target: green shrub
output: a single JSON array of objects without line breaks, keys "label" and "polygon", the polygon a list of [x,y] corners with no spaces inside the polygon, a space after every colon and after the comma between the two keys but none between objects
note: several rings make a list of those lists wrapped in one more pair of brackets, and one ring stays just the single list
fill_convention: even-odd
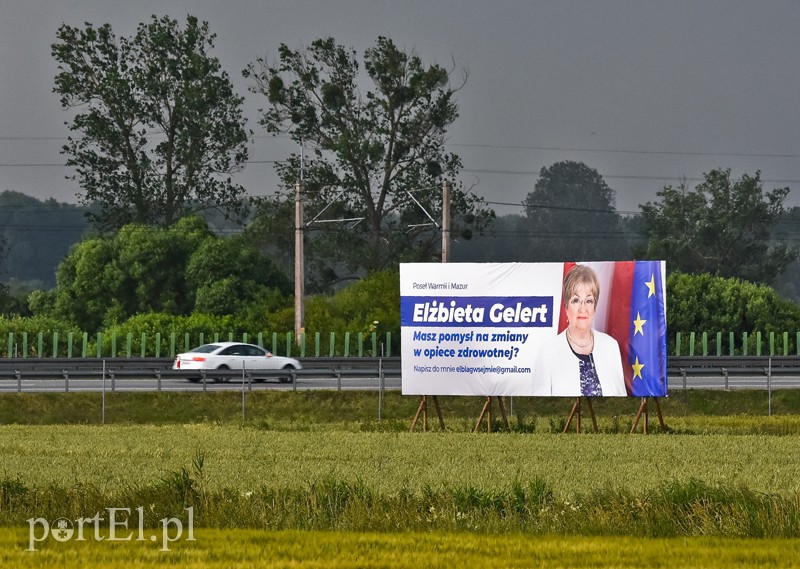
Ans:
[{"label": "green shrub", "polygon": [[[9,318],[0,317],[0,356],[13,357],[36,357],[40,356],[49,357],[53,356],[53,341],[56,334],[58,342],[57,354],[62,357],[67,355],[69,348],[67,344],[70,332],[72,336],[72,341],[73,354],[81,355],[75,351],[82,336],[81,331],[67,322],[56,318],[40,316],[26,317],[13,316]],[[41,333],[41,353],[39,346],[39,337]],[[13,335],[9,346],[9,334]]]},{"label": "green shrub", "polygon": [[800,330],[800,307],[781,297],[770,287],[733,278],[722,278],[708,274],[692,275],[672,272],[667,278],[667,322],[670,342],[669,353],[674,353],[676,332],[686,333],[697,332],[696,341],[700,342],[700,333],[708,331],[712,353],[716,353],[716,332],[722,332],[725,348],[720,352],[728,354],[728,334],[733,331],[738,342],[743,332],[753,335],[759,331],[766,337],[771,332],[778,334],[789,332],[789,352],[794,353],[796,332]]}]

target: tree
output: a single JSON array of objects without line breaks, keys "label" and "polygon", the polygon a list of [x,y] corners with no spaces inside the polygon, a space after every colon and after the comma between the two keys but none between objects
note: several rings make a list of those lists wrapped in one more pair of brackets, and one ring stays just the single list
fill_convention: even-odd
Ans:
[{"label": "tree", "polygon": [[789,192],[788,186],[764,193],[759,171],[753,177],[746,174],[738,181],[731,181],[729,170],[711,170],[704,175],[704,181],[692,190],[685,182],[677,187],[667,186],[657,194],[661,200],[640,205],[645,221],[645,233],[649,240],[646,256],[663,259],[673,268],[689,273],[707,272],[723,277],[736,277],[751,281],[769,283],[798,257],[798,251],[783,244],[770,242],[770,227],[784,212],[783,203]]},{"label": "tree", "polygon": [[[0,315],[22,314],[26,312],[24,305],[18,298],[11,294],[9,287],[0,281]],[[7,254],[7,249],[5,239],[0,235],[0,275],[3,274],[4,265],[5,258]]]},{"label": "tree", "polygon": [[[57,287],[49,293],[38,292],[32,295],[31,302],[34,313],[62,318],[88,331],[120,322],[136,314],[154,312],[185,316],[197,310],[218,314],[240,310],[252,305],[258,308],[277,304],[290,289],[289,279],[276,271],[268,259],[240,237],[234,237],[230,241],[214,236],[200,217],[186,216],[169,228],[132,224],[124,227],[113,237],[95,237],[83,241],[74,248],[57,269]],[[225,293],[234,296],[226,299]]]},{"label": "tree", "polygon": [[[391,333],[395,351],[400,340],[399,287],[399,272],[396,268],[383,271],[377,271],[364,278],[354,282],[330,295],[313,295],[308,298],[305,306],[306,312],[305,334],[309,340],[319,333],[323,338],[332,331],[346,331],[355,332],[349,337],[350,347],[349,353],[354,354],[359,331],[365,347],[373,356],[383,353],[380,346],[376,345],[376,352],[371,352],[371,337],[374,332],[382,343],[387,333]],[[290,330],[294,324],[294,307],[288,307],[268,315],[268,330]],[[337,333],[335,340],[338,353],[344,353],[345,334]]]},{"label": "tree", "polygon": [[87,227],[86,214],[87,208],[75,204],[61,203],[51,198],[43,201],[21,193],[12,191],[2,191],[0,195],[0,238],[8,245],[1,272],[9,284],[14,283],[13,287],[52,288],[55,284],[55,271],[58,264],[68,252],[71,245],[80,241]]},{"label": "tree", "polygon": [[[797,303],[800,303],[800,261],[796,258],[775,278],[771,284],[778,294]],[[774,226],[770,237],[777,242],[787,241],[796,243],[798,239],[798,228],[800,224],[800,207],[795,206],[787,209]]]},{"label": "tree", "polygon": [[8,250],[5,237],[2,235],[0,235],[0,276],[5,272],[5,265],[7,260]]},{"label": "tree", "polygon": [[252,245],[243,236],[239,235],[225,239],[213,239],[205,240],[192,255],[186,266],[185,276],[187,284],[196,293],[194,310],[215,315],[234,314],[258,300],[263,313],[265,307],[273,307],[292,292],[291,282]]},{"label": "tree", "polygon": [[[368,83],[360,75],[356,52],[339,45],[332,38],[315,40],[307,50],[294,51],[281,44],[278,63],[270,66],[262,58],[245,70],[245,76],[255,80],[254,91],[267,96],[270,107],[264,112],[260,123],[272,134],[288,133],[295,142],[309,148],[311,156],[303,163],[296,152],[287,161],[276,166],[284,186],[277,198],[263,203],[260,214],[268,219],[258,224],[263,239],[274,242],[292,222],[291,210],[295,182],[303,177],[308,216],[315,216],[326,208],[325,219],[351,219],[339,225],[328,224],[313,237],[306,251],[311,263],[328,283],[337,280],[342,269],[370,271],[396,265],[399,260],[432,260],[437,253],[441,236],[431,221],[441,219],[443,180],[454,180],[462,164],[458,156],[444,151],[445,134],[458,115],[449,71],[436,64],[425,65],[419,56],[399,50],[391,40],[380,36],[374,46],[363,52],[364,69],[373,89],[361,90]],[[471,231],[480,231],[493,214],[482,201],[456,184],[452,193],[452,211],[457,235],[469,236]],[[284,242],[282,249],[291,250],[290,244]]]},{"label": "tree", "polygon": [[216,35],[209,33],[208,24],[188,15],[184,29],[174,19],[153,17],[149,24],[140,24],[134,38],[116,37],[108,23],[97,28],[87,23],[83,30],[62,24],[51,52],[59,65],[54,91],[59,94],[63,109],[79,108],[69,127],[79,135],[63,146],[63,153],[68,154],[67,166],[73,167],[83,192],[82,204],[100,203],[101,211],[89,215],[102,228],[118,228],[129,223],[170,225],[188,212],[217,206],[232,214],[239,211],[244,189],[231,181],[231,174],[242,167],[248,157],[246,132],[242,111],[243,99],[235,94],[230,80],[217,59],[209,55]]},{"label": "tree", "polygon": [[[741,344],[743,332],[747,332],[751,337],[760,332],[766,337],[773,332],[778,335],[788,331],[790,352],[795,352],[795,331],[800,329],[800,306],[778,295],[775,290],[766,285],[747,282],[737,278],[723,278],[706,273],[694,275],[671,271],[667,279],[667,317],[670,329],[669,340],[673,344],[677,332],[682,332],[687,342],[689,333],[696,332],[698,344],[696,348],[700,349],[701,332],[708,332],[709,348],[712,353],[717,349],[715,332],[722,332],[722,353],[730,353],[728,333],[733,332],[737,351]],[[674,353],[674,346],[670,346],[670,353]]]},{"label": "tree", "polygon": [[[201,219],[187,216],[169,229],[159,229],[149,226],[132,224],[124,227],[113,237],[99,236],[87,239],[76,245],[60,264],[56,273],[56,287],[50,293],[53,301],[39,300],[41,308],[33,307],[36,313],[55,316],[74,323],[85,330],[96,330],[140,312],[165,312],[173,314],[184,314],[192,310],[193,298],[185,285],[184,269],[191,255],[203,240],[213,237]],[[53,309],[47,309],[48,301]]]},{"label": "tree", "polygon": [[620,218],[615,206],[615,192],[606,183],[597,171],[580,162],[562,161],[541,169],[539,177],[532,192],[524,200],[526,218],[518,226],[529,233],[526,261],[592,260],[606,260],[623,259],[629,257],[628,241],[622,231]]},{"label": "tree", "polygon": [[483,234],[474,237],[469,241],[460,241],[453,244],[451,260],[455,262],[512,262],[528,260],[525,256],[528,251],[528,247],[520,247],[520,241],[527,232],[520,228],[524,222],[524,216],[517,214],[510,214],[506,215],[498,215],[487,227]]}]

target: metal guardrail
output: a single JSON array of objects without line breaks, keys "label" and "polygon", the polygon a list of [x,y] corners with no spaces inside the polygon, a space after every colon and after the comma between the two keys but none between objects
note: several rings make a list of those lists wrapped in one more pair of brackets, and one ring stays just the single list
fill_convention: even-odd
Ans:
[{"label": "metal guardrail", "polygon": [[[171,370],[175,358],[142,358],[138,357],[124,358],[0,358],[0,376],[16,370],[24,373],[28,370],[50,371],[57,370],[66,372],[100,370],[105,365],[107,370]],[[800,373],[800,356],[693,356],[677,357],[668,357],[668,369],[670,373],[679,374],[683,371],[689,374],[723,374],[725,370],[745,372],[757,372],[771,367],[777,373]],[[306,357],[298,358],[304,369],[376,369],[381,366],[386,369],[400,369],[400,357]]]},{"label": "metal guardrail", "polygon": [[[0,374],[13,370],[82,370],[101,369],[105,365],[106,369],[125,370],[167,370],[172,368],[175,358],[149,358],[133,357],[129,358],[117,357],[115,358],[0,358]],[[353,369],[364,368],[376,368],[380,365],[387,368],[400,368],[400,357],[297,357],[303,367],[312,369],[329,368]]]},{"label": "metal guardrail", "polygon": [[676,357],[668,358],[668,376],[675,377],[680,377],[683,389],[687,388],[688,377],[723,377],[723,389],[729,389],[731,376],[746,377],[765,377],[769,388],[773,377],[800,379],[800,356],[692,356],[688,357]]},{"label": "metal guardrail", "polygon": [[110,384],[110,391],[116,391],[116,380],[156,380],[156,390],[160,392],[163,380],[184,380],[202,384],[204,391],[208,384],[242,379],[244,384],[250,385],[271,379],[292,384],[295,390],[299,379],[335,379],[337,389],[342,390],[342,380],[372,378],[377,379],[380,386],[384,386],[386,378],[400,378],[400,358],[347,358],[339,357],[321,358],[298,358],[303,369],[249,370],[224,369],[212,370],[172,370],[174,358],[86,358],[82,359],[68,358],[10,358],[0,359],[0,380],[15,381],[18,393],[23,391],[22,382],[30,380],[63,380],[63,391],[70,392],[70,381],[85,380],[107,380]]},{"label": "metal guardrail", "polygon": [[[198,378],[204,389],[209,382],[242,379],[249,384],[284,378],[296,388],[298,380],[311,379],[334,379],[339,390],[343,380],[352,379],[375,378],[383,384],[386,378],[401,378],[400,358],[354,357],[310,357],[298,359],[304,368],[296,370],[206,370],[172,370],[173,358],[0,358],[0,380],[15,381],[18,391],[22,391],[22,380],[64,380],[64,391],[70,391],[70,381],[106,378],[114,391],[116,380],[129,379],[156,380],[159,392],[162,380]],[[791,380],[791,387],[800,387],[800,356],[690,356],[668,358],[668,375],[671,389],[686,389],[690,378],[715,378],[723,384],[718,386],[728,389],[732,377],[765,378],[768,387],[773,377]]]}]

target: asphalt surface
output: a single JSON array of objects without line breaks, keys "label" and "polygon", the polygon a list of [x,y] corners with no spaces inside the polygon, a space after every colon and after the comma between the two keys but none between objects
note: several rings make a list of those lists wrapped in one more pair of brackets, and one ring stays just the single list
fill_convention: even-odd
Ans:
[{"label": "asphalt surface", "polygon": [[[250,381],[234,378],[221,382],[208,381],[195,383],[182,378],[146,378],[86,379],[40,378],[0,379],[0,393],[23,392],[103,392],[182,392],[249,391],[276,390],[281,391],[310,390],[379,391],[381,387],[381,380],[377,372],[372,377],[342,378],[304,376],[298,377],[294,383],[283,383],[276,379],[267,379],[262,382]],[[765,375],[755,374],[751,376],[738,376],[727,379],[716,375],[688,377],[685,386],[681,376],[669,377],[669,391],[675,392],[685,389],[739,389],[762,390],[800,388],[800,377],[774,377],[769,380]],[[383,378],[383,390],[401,390],[401,378],[396,376]]]},{"label": "asphalt surface", "polygon": [[[336,378],[303,378],[294,383],[282,383],[272,378],[261,383],[233,379],[223,382],[215,382],[211,381],[194,383],[184,379],[172,378],[159,380],[153,379],[115,379],[115,381],[98,379],[44,379],[0,380],[0,393],[17,392],[102,392],[105,388],[106,392],[191,392],[242,391],[243,387],[247,391],[276,390],[281,391],[304,390],[335,390],[378,391],[380,387],[380,377],[360,378],[342,379],[340,383]],[[400,390],[400,378],[385,378],[384,383],[384,390]]]}]

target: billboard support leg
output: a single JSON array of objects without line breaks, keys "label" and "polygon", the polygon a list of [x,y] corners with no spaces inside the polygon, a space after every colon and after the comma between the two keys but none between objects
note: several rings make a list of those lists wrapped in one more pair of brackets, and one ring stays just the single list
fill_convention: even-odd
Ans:
[{"label": "billboard support leg", "polygon": [[474,429],[473,432],[478,432],[485,415],[487,418],[487,432],[491,432],[491,407],[492,399],[491,397],[487,397]]},{"label": "billboard support leg", "polygon": [[580,397],[577,397],[574,403],[570,412],[562,433],[567,433],[572,422],[573,418],[577,416],[576,432],[580,432],[581,401]]},{"label": "billboard support leg", "polygon": [[659,397],[653,397],[656,404],[657,411],[657,415],[659,420],[659,424],[662,432],[666,432],[667,428],[665,423],[663,417],[660,405]]},{"label": "billboard support leg", "polygon": [[[491,423],[492,407],[493,400],[496,397],[488,396],[479,417],[473,432],[478,432],[485,416],[487,420],[487,433],[492,431]],[[505,428],[509,431],[509,425],[505,409],[505,406],[502,397],[497,397],[498,403]]]},{"label": "billboard support leg", "polygon": [[[422,426],[423,432],[427,432],[428,428],[427,421],[427,396],[422,396],[421,399],[420,404],[412,422],[409,433],[414,431],[420,417],[422,415]],[[443,418],[437,396],[432,396],[432,398],[439,421],[440,426],[443,432],[445,429]]]},{"label": "billboard support leg", "polygon": [[[573,405],[562,433],[567,433],[574,418],[576,421],[576,432],[581,433],[581,422],[582,414],[581,397],[577,397]],[[597,433],[598,429],[595,414],[591,400],[588,396],[586,400],[593,426],[594,432]]]},{"label": "billboard support leg", "polygon": [[505,407],[503,398],[502,397],[498,397],[498,405],[501,412],[501,414],[506,430],[509,430],[509,425]]},{"label": "billboard support leg", "polygon": [[[634,434],[640,418],[644,414],[643,433],[648,435],[648,397],[642,397],[640,406],[635,418],[630,432]],[[665,432],[667,428],[663,418],[659,400],[657,397],[653,397],[656,407],[660,429]]]},{"label": "billboard support leg", "polygon": [[593,408],[592,401],[590,397],[586,397],[587,406],[588,406],[593,426],[594,433],[599,433],[596,418]]},{"label": "billboard support leg", "polygon": [[631,433],[635,432],[637,426],[640,418],[644,415],[643,430],[643,434],[648,434],[648,397],[642,397],[639,409],[632,424]]}]

